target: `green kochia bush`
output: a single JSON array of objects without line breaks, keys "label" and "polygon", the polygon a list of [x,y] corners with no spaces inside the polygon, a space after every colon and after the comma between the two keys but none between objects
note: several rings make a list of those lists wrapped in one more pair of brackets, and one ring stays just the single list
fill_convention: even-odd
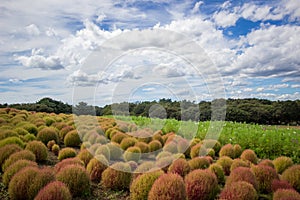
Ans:
[{"label": "green kochia bush", "polygon": [[85,166],[87,166],[87,165],[92,158],[95,157],[86,149],[81,150],[78,154],[77,157],[84,162]]},{"label": "green kochia bush", "polygon": [[237,181],[239,182],[235,182],[229,185],[226,185],[224,189],[222,191],[220,195],[220,199],[223,200],[257,200],[258,198],[257,192],[256,191],[254,187],[250,183],[243,181]]},{"label": "green kochia bush", "polygon": [[283,172],[282,176],[282,180],[285,180],[289,182],[293,188],[295,188],[299,193],[300,191],[300,165],[294,165],[290,167]]},{"label": "green kochia bush", "polygon": [[169,200],[181,200],[186,199],[187,195],[186,194],[185,185],[183,179],[180,175],[176,174],[164,174],[158,177],[153,184],[149,193],[148,198],[150,200],[162,200],[160,199]]},{"label": "green kochia bush", "polygon": [[117,147],[112,147],[110,150],[109,145],[100,145],[95,152],[95,155],[101,155],[105,156],[108,161],[109,161],[111,156],[111,151],[109,151],[113,148],[119,148]]},{"label": "green kochia bush", "polygon": [[67,158],[71,158],[76,156],[76,152],[73,148],[67,147],[59,151],[58,158],[60,161]]},{"label": "green kochia bush", "polygon": [[58,173],[60,170],[69,165],[78,165],[82,167],[84,167],[84,165],[83,160],[82,162],[79,158],[75,157],[76,158],[67,158],[63,160],[56,164],[54,168],[56,173]]},{"label": "green kochia bush", "polygon": [[61,169],[56,175],[56,179],[66,184],[68,187],[73,197],[88,196],[90,193],[90,181],[89,176],[84,167],[77,165],[68,165]]},{"label": "green kochia bush", "polygon": [[109,148],[110,154],[110,159],[113,160],[118,160],[122,155],[122,149],[119,147],[121,146],[116,143],[108,143],[107,146]]},{"label": "green kochia bush", "polygon": [[14,153],[22,150],[23,149],[16,144],[9,144],[7,145],[6,145],[0,148],[0,165],[4,164],[5,160],[9,158],[10,155]]},{"label": "green kochia bush", "polygon": [[188,163],[190,167],[190,169],[191,171],[197,169],[204,169],[208,168],[210,164],[208,160],[204,157],[196,157],[188,161]]},{"label": "green kochia bush", "polygon": [[35,198],[35,200],[71,200],[72,198],[71,194],[67,186],[63,183],[59,181],[53,181],[48,184],[43,188],[41,189]]},{"label": "green kochia bush", "polygon": [[141,156],[141,151],[139,147],[136,147],[135,146],[131,147],[127,148],[128,149],[124,152],[123,156],[125,161],[133,161],[138,162],[140,160]]},{"label": "green kochia bush", "polygon": [[27,160],[34,161],[36,160],[35,156],[36,155],[31,152],[32,151],[26,150],[24,150],[17,152],[11,155],[5,162],[2,166],[2,171],[4,171],[11,165],[17,161],[22,159]]},{"label": "green kochia bush", "polygon": [[56,130],[53,128],[48,127],[44,128],[38,132],[37,136],[37,140],[42,141],[46,146],[49,141],[54,140],[57,144],[59,141],[58,134]]},{"label": "green kochia bush", "polygon": [[120,144],[120,147],[124,150],[125,150],[130,147],[136,145],[134,144],[138,142],[137,139],[130,137],[126,137],[128,138],[124,138]]},{"label": "green kochia bush", "polygon": [[275,169],[268,166],[260,165],[256,165],[258,166],[253,166],[251,169],[254,174],[255,175],[258,182],[258,184],[259,192],[267,194],[272,192],[272,184],[273,180],[278,179],[279,179],[278,175],[275,170]]},{"label": "green kochia bush", "polygon": [[234,157],[235,159],[235,154],[234,149],[232,144],[227,144],[223,146],[220,150],[219,155],[220,157],[225,156],[227,156],[233,159]]},{"label": "green kochia bush", "polygon": [[141,175],[133,181],[130,187],[130,199],[133,200],[143,200],[147,199],[149,192],[150,191],[152,186],[156,179],[160,177],[160,176],[165,173],[161,170],[158,171],[157,171],[146,173]]},{"label": "green kochia bush", "polygon": [[130,174],[131,169],[129,164],[120,162],[116,162],[118,163],[115,163],[108,168],[103,171],[102,176],[101,183],[104,187],[109,188],[113,190],[120,190],[129,189],[129,186],[131,178],[131,172]]},{"label": "green kochia bush", "polygon": [[212,171],[199,169],[191,172],[185,177],[185,183],[187,194],[189,200],[195,200],[200,199],[207,200],[214,199],[217,194],[219,190],[217,178],[214,173],[210,172]]},{"label": "green kochia bush", "polygon": [[162,148],[162,145],[158,140],[154,140],[150,142],[149,145],[149,151],[151,152],[156,151]]},{"label": "green kochia bush", "polygon": [[284,171],[285,170],[294,164],[293,163],[293,162],[291,158],[284,156],[280,156],[282,157],[279,157],[274,160],[273,161],[274,166],[277,172],[277,173],[282,174]]},{"label": "green kochia bush", "polygon": [[222,167],[224,171],[225,175],[229,175],[230,173],[230,169],[233,162],[233,161],[230,157],[226,156],[223,156],[219,158],[216,163],[222,166]]},{"label": "green kochia bush", "polygon": [[34,153],[36,157],[36,161],[43,161],[47,159],[48,155],[48,151],[46,145],[39,141],[32,141],[30,142],[26,145],[26,150],[28,150]]},{"label": "green kochia bush", "polygon": [[225,177],[224,172],[222,166],[216,163],[213,164],[212,163],[209,167],[209,170],[215,174],[219,183],[223,184],[225,181]]},{"label": "green kochia bush", "polygon": [[23,141],[18,137],[12,136],[14,137],[8,137],[0,141],[0,148],[6,145],[11,144],[16,144],[22,148],[24,148],[25,145]]},{"label": "green kochia bush", "polygon": [[78,134],[77,130],[73,130],[73,131],[68,132],[64,138],[64,144],[68,147],[76,147],[80,146],[81,140]]},{"label": "green kochia bush", "polygon": [[91,181],[100,182],[103,171],[106,169],[109,164],[109,163],[106,158],[102,155],[99,155],[94,158],[90,160],[86,168],[91,180]]}]

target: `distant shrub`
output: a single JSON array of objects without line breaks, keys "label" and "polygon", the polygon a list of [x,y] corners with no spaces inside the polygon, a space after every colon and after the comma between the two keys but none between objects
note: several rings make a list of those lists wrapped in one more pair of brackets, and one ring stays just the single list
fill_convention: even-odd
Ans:
[{"label": "distant shrub", "polygon": [[60,161],[67,158],[71,158],[76,156],[76,152],[73,148],[67,147],[65,148],[64,148],[59,151],[58,158]]},{"label": "distant shrub", "polygon": [[169,152],[165,151],[161,151],[158,155],[157,153],[156,160],[158,160],[165,157],[172,157],[173,154]]},{"label": "distant shrub", "polygon": [[91,159],[88,164],[86,168],[91,180],[91,181],[100,182],[101,178],[101,176],[104,170],[109,166],[109,162],[108,161],[103,155],[99,155],[94,158]]},{"label": "distant shrub", "polygon": [[136,142],[137,144],[137,139],[130,137],[126,138],[125,138],[121,141],[120,146],[123,150],[127,150],[126,149],[135,145]]},{"label": "distant shrub", "polygon": [[21,151],[22,149],[21,147],[16,144],[10,144],[6,145],[2,147],[0,147],[0,163],[1,169],[3,164],[4,164],[5,160],[9,158],[9,156],[16,152]]},{"label": "distant shrub", "polygon": [[46,160],[48,156],[48,152],[47,148],[42,142],[38,141],[32,141],[28,143],[27,144],[25,149],[30,151],[34,153],[36,157],[36,161],[44,161]]},{"label": "distant shrub", "polygon": [[222,146],[221,145],[219,141],[211,139],[206,139],[202,141],[203,145],[205,145],[206,148],[213,148],[216,154],[219,154],[219,152]]},{"label": "distant shrub", "polygon": [[55,144],[54,144],[51,149],[52,152],[57,156],[58,156],[58,154],[60,150],[60,149],[59,145]]},{"label": "distant shrub", "polygon": [[193,158],[201,156],[206,156],[207,154],[206,148],[203,146],[205,145],[203,145],[199,143],[200,144],[197,144],[191,148],[190,155],[191,158]]},{"label": "distant shrub", "polygon": [[225,176],[222,166],[216,163],[212,164],[211,164],[208,169],[216,175],[218,182],[218,183],[223,184],[225,181]]},{"label": "distant shrub", "polygon": [[242,152],[242,148],[239,144],[235,144],[234,146],[233,144],[234,156],[235,154],[234,158],[237,158],[241,156]]},{"label": "distant shrub", "polygon": [[294,188],[299,192],[300,192],[300,165],[298,164],[299,165],[294,165],[290,167],[284,171],[281,178],[283,179],[281,180],[285,180],[289,182],[293,187]]},{"label": "distant shrub", "polygon": [[261,193],[267,194],[272,192],[272,184],[273,180],[278,179],[279,179],[278,174],[277,174],[275,169],[271,167],[262,165],[258,165],[256,166],[252,166],[251,171],[252,169],[252,171],[256,177],[258,184],[258,191]]},{"label": "distant shrub", "polygon": [[133,200],[144,200],[148,198],[149,191],[151,190],[152,186],[156,179],[160,177],[160,176],[165,173],[161,170],[157,171],[147,173],[140,175],[137,179],[133,180],[133,181],[130,187],[130,199]]},{"label": "distant shrub", "polygon": [[225,200],[257,200],[258,198],[257,192],[256,191],[254,187],[250,183],[243,181],[237,181],[239,182],[235,182],[229,185],[226,185],[224,189],[222,191],[220,195],[220,199]]},{"label": "distant shrub", "polygon": [[163,151],[166,151],[171,153],[174,154],[178,153],[177,146],[177,144],[175,142],[171,141],[167,143],[166,143],[163,148]]},{"label": "distant shrub", "polygon": [[46,168],[39,169],[38,173],[36,175],[30,184],[29,188],[28,189],[28,199],[34,199],[34,198],[38,193],[41,189],[49,183],[55,180],[55,177],[53,169],[48,167],[44,167]]},{"label": "distant shrub", "polygon": [[35,138],[37,137],[32,134],[25,134],[27,135],[23,136],[23,141],[28,142],[33,141],[38,139]]},{"label": "distant shrub", "polygon": [[12,136],[14,137],[8,137],[2,140],[0,140],[0,148],[6,145],[11,144],[16,144],[22,148],[24,148],[25,145],[23,141],[18,137]]},{"label": "distant shrub", "polygon": [[240,167],[250,167],[249,162],[245,161],[241,159],[237,159],[239,158],[235,159],[234,159],[231,165],[230,170],[231,171],[232,171],[237,168]]},{"label": "distant shrub", "polygon": [[120,132],[118,133],[117,133],[113,136],[111,140],[112,142],[116,142],[116,143],[120,144],[123,139],[129,137],[124,133]]},{"label": "distant shrub", "polygon": [[226,176],[228,176],[230,173],[230,169],[233,162],[233,160],[227,156],[223,156],[219,158],[216,163],[222,166],[223,169]]},{"label": "distant shrub", "polygon": [[139,147],[133,146],[128,148],[127,149],[124,153],[123,155],[124,159],[126,162],[131,161],[139,162],[138,161],[140,160],[141,156],[141,151]]},{"label": "distant shrub", "polygon": [[37,163],[29,160],[18,160],[7,168],[3,175],[2,180],[3,184],[7,187],[10,181],[14,175],[24,168],[27,167],[31,166],[32,167],[38,167]]},{"label": "distant shrub", "polygon": [[110,149],[108,145],[100,145],[95,152],[95,155],[101,155],[105,156],[108,161],[110,161],[111,153]]},{"label": "distant shrub", "polygon": [[144,154],[149,153],[150,149],[148,144],[144,142],[138,142],[134,145],[139,148],[140,148],[142,154]]},{"label": "distant shrub", "polygon": [[32,134],[23,128],[19,127],[17,128],[14,129],[14,130],[17,134],[18,135],[23,135],[24,136],[28,134]]},{"label": "distant shrub", "polygon": [[52,150],[52,146],[57,143],[56,142],[55,140],[52,140],[48,142],[47,145],[48,149],[51,150]]},{"label": "distant shrub", "polygon": [[188,161],[189,167],[190,165],[190,170],[192,171],[196,169],[204,169],[208,168],[210,164],[208,160],[204,157],[196,157]]},{"label": "distant shrub", "polygon": [[68,132],[64,139],[64,144],[68,147],[76,147],[80,146],[81,140],[77,132],[77,130],[73,130],[73,131]]},{"label": "distant shrub", "polygon": [[85,150],[81,150],[78,154],[77,157],[84,162],[84,163],[86,167],[89,162],[94,156],[86,149],[83,149]]},{"label": "distant shrub", "polygon": [[59,137],[61,141],[64,141],[64,139],[68,132],[75,130],[74,129],[74,127],[72,126],[65,126],[65,127],[61,129],[59,133]]},{"label": "distant shrub", "polygon": [[72,196],[67,186],[63,183],[59,181],[54,181],[49,183],[45,186],[45,187],[41,189],[37,195],[34,200],[72,200]]},{"label": "distant shrub", "polygon": [[242,160],[250,161],[251,163],[256,164],[257,164],[258,160],[258,159],[254,151],[250,149],[247,149],[243,151],[240,157]]},{"label": "distant shrub", "polygon": [[57,173],[63,168],[69,165],[78,165],[84,167],[84,165],[83,160],[82,162],[79,158],[75,157],[72,157],[74,158],[67,158],[57,163],[54,168],[56,173]]},{"label": "distant shrub", "polygon": [[188,199],[191,200],[201,199],[206,200],[214,199],[218,192],[219,191],[217,178],[214,173],[210,172],[212,171],[199,169],[191,172],[185,177],[185,185]]},{"label": "distant shrub", "polygon": [[186,175],[190,172],[190,168],[189,163],[185,160],[186,159],[180,158],[174,161],[173,162],[169,167],[168,169],[168,173],[175,173],[181,175],[179,176],[185,177],[185,175]]},{"label": "distant shrub", "polygon": [[8,191],[10,199],[14,200],[21,199],[29,199],[29,189],[36,176],[39,172],[39,169],[36,167],[26,167],[16,173],[12,178],[9,184]]},{"label": "distant shrub", "polygon": [[34,161],[36,160],[35,156],[36,155],[31,152],[32,151],[26,150],[21,150],[21,151],[13,153],[13,154],[9,156],[9,157],[2,166],[2,170],[4,173],[6,169],[11,165],[17,161],[22,159],[27,160]]},{"label": "distant shrub", "polygon": [[150,152],[153,152],[158,150],[162,148],[162,146],[161,142],[160,142],[157,140],[152,140],[149,144],[149,148]]},{"label": "distant shrub", "polygon": [[150,172],[154,171],[159,169],[160,168],[156,168],[155,163],[151,161],[146,161],[142,163],[135,169],[133,175],[132,173],[132,178],[133,180],[137,178],[139,175]]},{"label": "distant shrub", "polygon": [[101,183],[105,188],[109,188],[113,190],[124,190],[129,189],[129,186],[131,178],[131,172],[130,174],[131,169],[129,165],[125,163],[120,162],[116,162],[118,163],[115,163],[103,171],[102,176]]},{"label": "distant shrub", "polygon": [[284,156],[280,156],[282,157],[279,157],[274,160],[273,161],[274,166],[278,174],[282,174],[285,170],[293,165],[293,162],[291,158]]},{"label": "distant shrub", "polygon": [[17,132],[10,130],[5,130],[1,129],[3,130],[0,129],[0,140],[2,140],[9,137],[18,137],[19,136]]},{"label": "distant shrub", "polygon": [[279,189],[294,189],[289,182],[284,180],[274,179],[272,183],[272,191],[274,192],[278,190]]},{"label": "distant shrub", "polygon": [[232,144],[227,144],[223,146],[220,150],[219,155],[220,157],[225,156],[227,156],[233,159],[234,157],[235,159],[235,154],[234,149]]},{"label": "distant shrub", "polygon": [[259,164],[259,165],[263,165],[271,167],[275,169],[275,167],[272,161],[268,159],[264,159],[260,161]]},{"label": "distant shrub", "polygon": [[157,178],[154,182],[148,195],[148,199],[151,200],[162,200],[160,199],[169,200],[181,200],[186,199],[186,194],[185,185],[182,177],[177,174],[163,174]]},{"label": "distant shrub", "polygon": [[56,122],[55,119],[54,119],[51,117],[44,117],[43,119],[45,122],[47,126],[51,126],[52,124]]},{"label": "distant shrub", "polygon": [[249,183],[253,185],[253,186],[257,191],[258,187],[258,183],[256,178],[254,174],[251,170],[250,168],[242,167],[238,167],[231,172],[229,177],[228,177],[226,181],[226,185],[229,185],[233,183],[234,182],[240,181],[244,181]]},{"label": "distant shrub", "polygon": [[292,189],[278,189],[273,195],[273,200],[300,200],[300,194],[296,191]]},{"label": "distant shrub", "polygon": [[48,127],[44,128],[42,130],[38,132],[37,136],[37,140],[42,141],[46,146],[49,141],[54,140],[57,144],[59,140],[58,135],[55,129]]},{"label": "distant shrub", "polygon": [[29,132],[30,133],[36,136],[38,132],[38,129],[36,125],[29,123],[27,123],[23,125],[19,128],[22,128]]},{"label": "distant shrub", "polygon": [[56,179],[66,184],[68,187],[73,197],[77,197],[88,196],[90,193],[90,181],[89,176],[85,168],[79,165],[68,165],[64,167],[56,174]]},{"label": "distant shrub", "polygon": [[118,144],[116,143],[108,143],[107,146],[109,148],[110,152],[110,159],[113,160],[118,160],[122,155],[122,150]]},{"label": "distant shrub", "polygon": [[214,149],[210,148],[208,149],[207,150],[207,155],[213,158],[214,156],[215,158],[215,153]]}]

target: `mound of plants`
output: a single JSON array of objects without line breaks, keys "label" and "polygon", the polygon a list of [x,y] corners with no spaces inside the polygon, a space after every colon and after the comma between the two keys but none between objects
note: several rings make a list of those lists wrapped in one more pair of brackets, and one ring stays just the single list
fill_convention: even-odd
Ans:
[{"label": "mound of plants", "polygon": [[234,149],[232,144],[227,144],[225,145],[220,149],[219,154],[220,157],[225,156],[227,156],[233,159],[234,157],[235,159],[235,154]]},{"label": "mound of plants", "polygon": [[231,165],[230,170],[231,171],[232,171],[237,168],[240,167],[250,167],[250,166],[249,162],[245,161],[241,159],[234,159]]},{"label": "mound of plants", "polygon": [[256,153],[252,150],[251,149],[247,149],[243,151],[240,157],[242,160],[248,161],[254,164],[257,164],[258,160]]},{"label": "mound of plants", "polygon": [[273,196],[273,200],[300,200],[300,194],[296,191],[292,189],[279,189],[275,192],[274,192]]},{"label": "mound of plants", "polygon": [[185,177],[185,175],[186,175],[190,172],[190,168],[189,163],[185,160],[187,159],[180,158],[174,161],[173,162],[169,167],[168,169],[168,173],[174,173],[178,174],[183,177]]},{"label": "mound of plants", "polygon": [[281,178],[283,179],[281,180],[285,180],[289,182],[293,188],[295,188],[299,193],[300,191],[300,165],[294,165],[290,167],[284,171]]},{"label": "mound of plants", "polygon": [[59,151],[58,158],[60,161],[67,158],[71,158],[76,156],[76,152],[73,148],[67,147],[65,148],[64,148]]},{"label": "mound of plants", "polygon": [[10,156],[5,162],[2,166],[2,170],[4,173],[6,169],[11,165],[17,161],[22,159],[25,160],[35,161],[36,160],[35,156],[36,155],[31,152],[32,151],[26,150],[22,150],[20,151],[15,153],[11,155]]},{"label": "mound of plants", "polygon": [[48,156],[48,152],[47,148],[44,143],[43,143],[40,141],[32,141],[28,143],[27,144],[25,149],[30,151],[34,153],[36,158],[36,161],[43,161],[47,160]]},{"label": "mound of plants", "polygon": [[54,168],[56,173],[60,171],[63,168],[69,165],[78,165],[82,167],[84,167],[84,165],[83,161],[82,161],[78,158],[76,157],[72,157],[74,158],[67,158],[57,163]]},{"label": "mound of plants", "polygon": [[109,149],[109,145],[100,145],[95,152],[95,155],[101,155],[105,156],[108,161],[110,160],[111,154],[112,151],[110,150],[114,147],[110,148]]},{"label": "mound of plants", "polygon": [[68,147],[79,147],[81,142],[81,140],[78,134],[77,130],[73,130],[73,131],[68,132],[64,138],[64,144]]},{"label": "mound of plants", "polygon": [[214,163],[210,165],[208,169],[216,175],[218,182],[218,183],[223,184],[225,181],[225,176],[222,166],[216,163]]},{"label": "mound of plants", "polygon": [[41,189],[35,198],[35,200],[71,200],[72,198],[72,196],[67,186],[63,183],[59,181],[55,181],[48,183],[46,186]]},{"label": "mound of plants", "polygon": [[122,154],[122,149],[119,147],[121,146],[116,143],[108,143],[107,146],[109,148],[110,154],[110,159],[113,160],[117,160],[121,158]]},{"label": "mound of plants", "polygon": [[277,174],[275,169],[271,167],[262,165],[256,165],[258,166],[253,166],[251,169],[255,176],[257,180],[258,184],[258,188],[260,193],[268,194],[272,192],[272,182],[277,179],[279,179],[278,174]]},{"label": "mound of plants", "polygon": [[225,187],[220,194],[220,199],[225,200],[256,200],[258,199],[258,195],[255,189],[252,184],[249,183],[244,181],[237,181],[239,182],[235,182],[229,185],[226,185]]},{"label": "mound of plants", "polygon": [[124,138],[120,144],[120,146],[123,150],[127,150],[126,149],[133,146],[138,142],[137,139],[136,139],[132,137],[126,137],[128,138]]},{"label": "mound of plants", "polygon": [[99,155],[94,158],[91,159],[88,164],[86,168],[87,171],[90,177],[91,181],[98,182],[102,181],[101,180],[101,177],[103,172],[109,165],[109,163],[106,158],[102,155]]},{"label": "mound of plants", "polygon": [[22,148],[24,148],[25,144],[24,143],[19,137],[14,136],[12,137],[8,137],[2,140],[0,140],[0,148],[5,146],[6,145],[11,144],[15,144]]},{"label": "mound of plants", "polygon": [[3,163],[4,165],[5,160],[9,158],[10,155],[14,154],[14,153],[22,150],[23,149],[19,146],[15,144],[9,144],[7,145],[6,145],[0,148],[0,160],[1,170],[2,168]]},{"label": "mound of plants", "polygon": [[207,152],[205,146],[199,143],[199,144],[194,145],[191,149],[190,153],[190,157],[193,158],[201,156],[206,156],[207,154]]},{"label": "mound of plants", "polygon": [[279,189],[294,189],[289,182],[284,180],[274,179],[272,183],[272,191],[274,192],[278,190]]},{"label": "mound of plants", "polygon": [[59,139],[57,131],[54,128],[46,127],[44,128],[38,132],[37,136],[37,140],[42,141],[46,146],[49,141],[54,140],[57,144],[59,141]]},{"label": "mound of plants", "polygon": [[273,163],[276,170],[278,174],[282,174],[285,170],[293,165],[293,162],[291,158],[285,156],[281,156],[273,160]]},{"label": "mound of plants", "polygon": [[255,176],[251,170],[250,168],[243,167],[239,167],[235,169],[230,173],[230,175],[226,180],[226,185],[229,185],[235,182],[242,181],[248,182],[248,183],[252,184],[255,189],[257,190],[258,188],[258,184],[257,180]]},{"label": "mound of plants", "polygon": [[87,166],[87,165],[92,158],[94,157],[87,149],[83,149],[82,151],[81,149],[77,156],[78,158],[84,162],[85,166]]},{"label": "mound of plants", "polygon": [[127,149],[124,153],[123,155],[124,159],[126,162],[131,161],[139,162],[138,161],[140,160],[141,156],[141,151],[139,147],[133,146],[128,148]]},{"label": "mound of plants", "polygon": [[190,170],[192,171],[196,169],[204,169],[208,168],[210,164],[208,160],[204,157],[196,157],[188,161],[189,167],[190,165]]}]

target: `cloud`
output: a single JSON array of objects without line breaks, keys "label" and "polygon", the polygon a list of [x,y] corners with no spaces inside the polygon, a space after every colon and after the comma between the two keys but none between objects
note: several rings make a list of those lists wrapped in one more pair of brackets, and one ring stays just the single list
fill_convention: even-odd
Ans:
[{"label": "cloud", "polygon": [[25,27],[26,30],[29,35],[36,36],[40,35],[41,32],[40,31],[38,27],[34,24],[31,24]]},{"label": "cloud", "polygon": [[258,92],[260,92],[264,91],[264,88],[263,87],[259,87],[255,90]]},{"label": "cloud", "polygon": [[290,88],[300,88],[300,84],[294,84],[290,86],[292,87]]},{"label": "cloud", "polygon": [[192,14],[194,14],[198,12],[199,12],[199,10],[200,6],[204,4],[204,2],[202,1],[198,1],[200,2],[196,2],[192,10]]},{"label": "cloud", "polygon": [[213,18],[217,26],[225,28],[227,27],[234,26],[239,18],[239,16],[235,13],[231,13],[230,11],[226,11],[222,10],[222,11],[215,13],[212,18]]}]

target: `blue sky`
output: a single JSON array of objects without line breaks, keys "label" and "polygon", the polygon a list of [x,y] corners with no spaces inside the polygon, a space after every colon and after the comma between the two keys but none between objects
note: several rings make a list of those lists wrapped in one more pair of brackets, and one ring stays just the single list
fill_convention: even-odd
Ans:
[{"label": "blue sky", "polygon": [[[13,1],[3,0],[0,6],[0,70],[0,103],[35,102],[46,96],[69,103],[81,101],[101,105],[124,100],[129,101],[158,99],[163,97],[178,100],[186,99],[198,101],[211,100],[215,97],[234,98],[261,98],[275,100],[300,99],[300,3],[296,0],[244,0],[221,1],[217,0],[190,1],[168,0],[88,0],[40,1],[18,0]],[[113,44],[117,47],[123,48],[121,56],[112,60],[105,60],[113,48]],[[189,41],[193,42],[189,49],[182,50],[178,45]],[[99,53],[101,49],[106,49],[105,53]]]}]

